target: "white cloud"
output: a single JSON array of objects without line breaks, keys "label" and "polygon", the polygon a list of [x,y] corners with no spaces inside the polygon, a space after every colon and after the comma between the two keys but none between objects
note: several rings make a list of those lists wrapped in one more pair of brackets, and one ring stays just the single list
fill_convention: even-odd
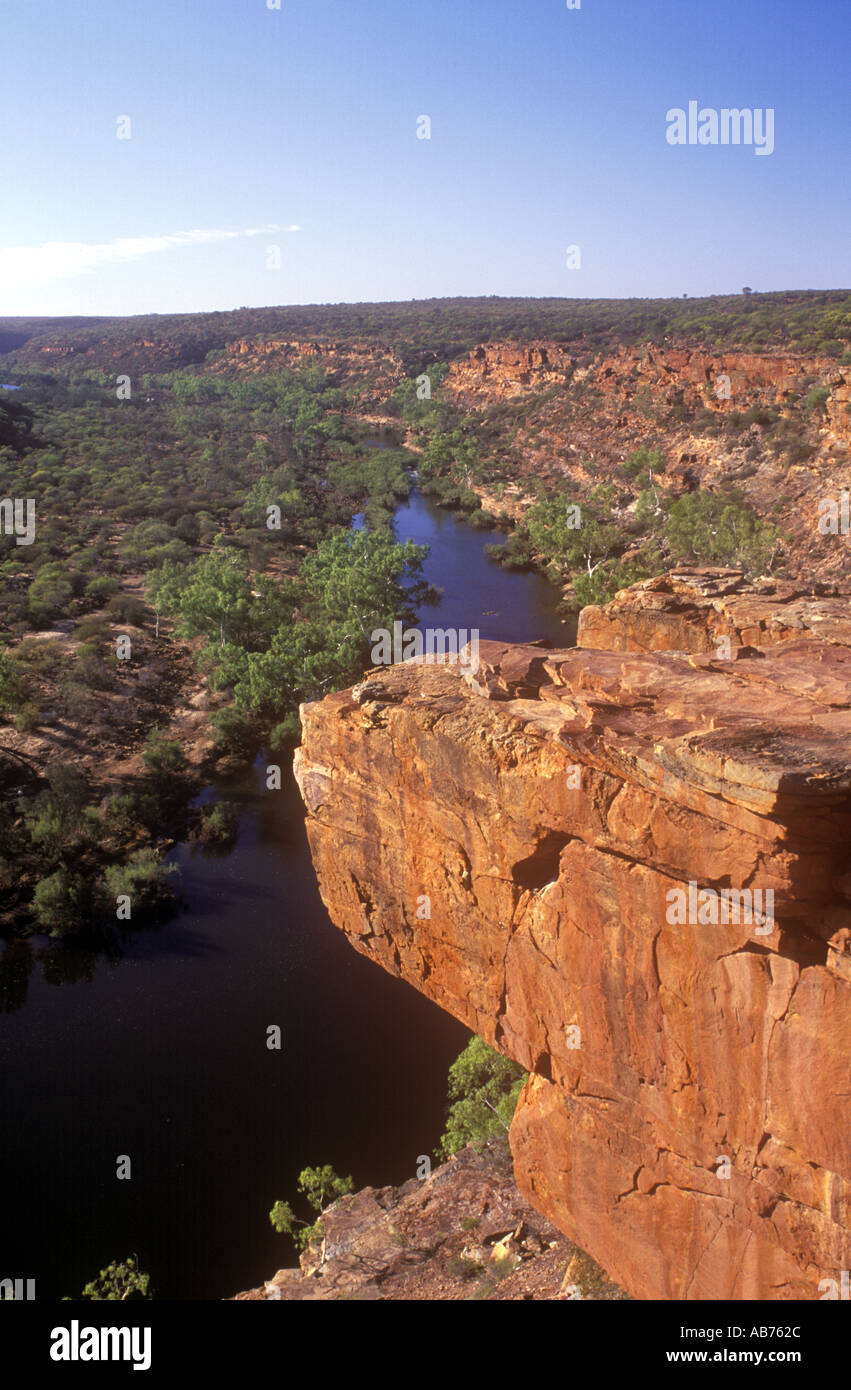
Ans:
[{"label": "white cloud", "polygon": [[0,248],[0,290],[47,284],[59,280],[89,275],[102,266],[129,262],[154,253],[280,232],[292,233],[302,230],[296,223],[286,227],[275,225],[231,231],[219,229],[199,229],[159,236],[120,238],[105,243],[47,242],[37,246]]}]

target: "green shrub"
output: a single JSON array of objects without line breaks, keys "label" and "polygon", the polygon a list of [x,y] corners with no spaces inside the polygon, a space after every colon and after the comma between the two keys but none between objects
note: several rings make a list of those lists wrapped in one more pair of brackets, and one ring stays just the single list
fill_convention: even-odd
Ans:
[{"label": "green shrub", "polygon": [[147,618],[147,610],[145,604],[132,595],[118,593],[113,596],[106,605],[106,613],[111,622],[121,625],[127,624],[141,628],[145,625]]},{"label": "green shrub", "polygon": [[87,837],[88,828],[84,813],[89,797],[88,785],[85,777],[73,764],[55,763],[47,771],[48,788],[38,794],[26,811],[27,824],[32,843],[49,856],[56,856],[74,849]]},{"label": "green shrub", "polygon": [[101,640],[105,640],[109,634],[109,627],[102,615],[90,614],[81,619],[77,624],[74,633],[75,638],[82,643],[87,644]]},{"label": "green shrub", "polygon": [[649,449],[647,445],[642,445],[623,463],[622,470],[628,478],[636,478],[639,474],[651,471],[655,473],[664,472],[666,464],[659,448]]},{"label": "green shrub", "polygon": [[150,793],[129,792],[115,794],[109,799],[105,818],[106,826],[120,835],[127,834],[140,829],[154,830],[160,817],[160,804],[158,798]]},{"label": "green shrub", "polygon": [[271,729],[268,740],[270,752],[290,750],[294,745],[299,743],[301,738],[301,723],[297,711],[292,711]]},{"label": "green shrub", "polygon": [[112,671],[99,655],[94,644],[86,643],[78,649],[76,660],[70,673],[70,680],[88,689],[103,691],[114,689],[116,682]]},{"label": "green shrub", "polygon": [[15,651],[15,660],[26,665],[29,669],[41,674],[46,674],[54,669],[56,664],[56,657],[53,651],[51,642],[28,636],[22,640]]},{"label": "green shrub", "polygon": [[38,882],[35,889],[33,903],[34,914],[38,925],[54,936],[60,936],[70,931],[78,930],[91,921],[92,899],[90,886],[82,876],[62,867]]},{"label": "green shrub", "polygon": [[458,1255],[447,1258],[445,1269],[452,1277],[466,1281],[481,1276],[485,1271],[484,1267],[480,1262]]},{"label": "green shrub", "polygon": [[108,867],[103,874],[102,887],[102,896],[104,908],[107,913],[114,913],[116,899],[120,896],[128,896],[131,901],[131,910],[141,909],[147,911],[171,902],[174,896],[170,881],[178,871],[176,864],[163,864],[154,848],[146,847],[133,853],[125,863]]},{"label": "green shrub", "polygon": [[118,579],[108,575],[100,575],[89,581],[84,590],[84,597],[99,606],[107,602],[119,589]]},{"label": "green shrub", "polygon": [[210,722],[218,752],[246,758],[252,756],[257,744],[257,735],[254,722],[250,716],[232,706],[226,706],[213,713]]},{"label": "green shrub", "polygon": [[0,719],[20,709],[23,702],[25,688],[20,668],[15,661],[0,649]]},{"label": "green shrub", "polygon": [[7,652],[0,648],[0,717],[7,715],[20,707],[24,697],[24,685],[21,670],[18,664]]},{"label": "green shrub", "polygon": [[40,719],[40,711],[38,705],[32,701],[25,701],[16,713],[14,720],[17,731],[25,734],[34,732],[39,725]]},{"label": "green shrub", "polygon": [[770,428],[777,423],[780,416],[778,411],[766,406],[756,405],[749,408],[745,413],[743,418],[746,426],[755,424],[763,428]]},{"label": "green shrub", "polygon": [[636,557],[626,560],[615,557],[606,561],[597,567],[592,574],[578,572],[573,576],[574,607],[584,607],[588,605],[600,605],[610,602],[619,591],[662,572],[665,564],[660,553],[647,547]]},{"label": "green shrub", "polygon": [[503,568],[510,570],[520,570],[529,568],[532,563],[532,550],[527,538],[517,531],[503,544],[493,544],[485,547],[486,554]]},{"label": "green shrub", "polygon": [[185,772],[188,763],[181,746],[177,741],[167,739],[159,728],[154,728],[148,734],[142,753],[144,763],[149,772],[156,776],[178,774]]},{"label": "green shrub", "polygon": [[795,465],[805,462],[815,454],[817,447],[803,439],[800,435],[793,432],[785,436],[783,442],[783,453],[788,464]]},{"label": "green shrub", "polygon": [[52,562],[41,566],[28,591],[27,600],[30,619],[35,626],[45,627],[66,611],[73,597],[73,588],[61,565]]},{"label": "green shrub", "polygon": [[202,807],[197,837],[207,843],[222,845],[231,843],[235,838],[238,828],[238,810],[234,803],[224,800]]}]

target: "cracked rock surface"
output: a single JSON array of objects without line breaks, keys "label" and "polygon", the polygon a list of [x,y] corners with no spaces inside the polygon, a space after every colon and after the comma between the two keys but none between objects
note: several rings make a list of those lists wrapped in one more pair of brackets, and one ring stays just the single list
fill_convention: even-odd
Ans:
[{"label": "cracked rock surface", "polygon": [[[727,572],[695,572],[625,590],[607,609],[585,610],[579,637],[594,644],[563,651],[482,641],[478,672],[406,663],[380,670],[386,705],[372,722],[346,691],[304,707],[296,771],[308,811],[307,829],[322,896],[333,919],[357,950],[412,984],[531,1072],[510,1133],[516,1177],[523,1194],[633,1297],[672,1299],[818,1299],[820,1281],[851,1267],[851,635],[840,595],[771,592]],[[686,922],[671,912],[672,897],[686,899],[690,892],[772,893],[769,923],[740,911]],[[715,654],[718,621],[732,638],[729,660]]]}]

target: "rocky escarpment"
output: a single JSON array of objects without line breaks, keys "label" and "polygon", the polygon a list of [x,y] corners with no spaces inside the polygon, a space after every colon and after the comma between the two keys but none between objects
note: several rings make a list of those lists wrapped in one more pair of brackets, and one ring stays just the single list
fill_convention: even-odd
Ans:
[{"label": "rocky escarpment", "polygon": [[[835,359],[790,352],[711,351],[693,346],[626,346],[592,355],[578,351],[578,345],[543,341],[532,344],[486,343],[453,363],[440,392],[482,419],[485,438],[510,431],[511,445],[503,445],[507,467],[498,494],[486,484],[476,485],[484,507],[517,520],[532,501],[541,479],[579,501],[592,499],[599,484],[613,482],[621,497],[611,518],[629,532],[636,505],[624,488],[623,465],[640,446],[658,447],[661,456],[653,486],[671,501],[687,491],[736,492],[763,518],[779,529],[782,572],[806,582],[839,580],[847,571],[849,526],[843,506],[847,507],[849,449],[851,445],[851,367]],[[824,520],[826,506],[837,508],[837,519],[831,529]]]},{"label": "rocky escarpment", "polygon": [[[328,911],[356,949],[417,987],[531,1072],[510,1133],[516,1177],[527,1198],[635,1298],[820,1298],[819,1284],[851,1266],[851,1092],[848,1055],[851,1017],[851,652],[828,599],[829,639],[818,637],[817,599],[783,642],[731,641],[728,660],[700,646],[718,613],[717,575],[691,577],[692,625],[705,636],[674,649],[663,610],[656,650],[647,626],[647,588],[618,601],[620,631],[630,630],[625,610],[645,606],[640,651],[601,649],[606,623],[589,619],[598,646],[561,651],[483,643],[478,672],[404,664],[375,673],[384,689],[361,705],[346,691],[302,708],[304,743],[295,757],[314,861]],[[768,607],[739,630],[750,639],[773,627]],[[770,598],[738,589],[739,606]],[[684,598],[656,590],[661,610]],[[797,599],[777,604],[789,616]]]},{"label": "rocky escarpment", "polygon": [[826,387],[824,439],[828,445],[851,443],[851,369],[831,359],[792,353],[731,350],[715,352],[695,347],[622,346],[588,360],[579,358],[576,345],[544,341],[531,344],[483,343],[466,356],[452,362],[445,389],[471,405],[514,398],[552,386],[569,387],[592,383],[603,398],[610,402],[623,426],[629,413],[638,412],[646,428],[647,406],[705,408],[721,416],[759,403],[782,406],[816,381]]}]

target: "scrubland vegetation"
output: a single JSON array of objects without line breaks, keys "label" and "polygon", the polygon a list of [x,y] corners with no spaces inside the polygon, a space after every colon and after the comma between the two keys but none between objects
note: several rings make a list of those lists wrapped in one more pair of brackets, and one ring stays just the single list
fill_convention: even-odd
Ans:
[{"label": "scrubland vegetation", "polygon": [[[382,305],[310,306],[213,314],[68,321],[0,320],[3,377],[19,389],[0,391],[0,494],[33,501],[36,520],[33,544],[0,534],[0,881],[6,930],[36,929],[58,936],[110,932],[127,898],[134,922],[158,919],[173,899],[176,885],[163,855],[178,836],[224,851],[237,831],[233,807],[190,809],[203,768],[189,763],[170,723],[181,700],[204,688],[214,758],[246,762],[262,747],[282,758],[297,736],[297,704],[353,682],[369,664],[371,630],[413,617],[425,599],[420,548],[395,542],[390,518],[413,484],[479,528],[506,533],[490,552],[502,566],[542,569],[562,588],[568,607],[605,601],[621,588],[682,561],[739,566],[752,573],[782,572],[784,533],[770,515],[757,513],[743,486],[763,458],[791,470],[812,458],[829,391],[815,379],[782,407],[752,404],[725,411],[635,395],[643,432],[613,465],[583,447],[567,470],[517,471],[557,415],[565,430],[593,418],[601,400],[582,373],[518,399],[466,407],[442,387],[452,362],[483,341],[550,339],[567,345],[576,364],[619,345],[687,343],[714,348],[791,349],[849,362],[851,296],[840,290],[661,301],[447,300]],[[721,484],[706,490],[686,469],[671,486],[667,442],[683,431],[738,459]],[[264,346],[277,339],[321,341],[334,350],[288,368]],[[238,339],[259,352],[246,371],[227,349]],[[368,448],[375,418],[384,422],[392,447]],[[345,368],[345,346],[366,345],[353,374]],[[499,505],[520,491],[524,504],[511,515]]]}]

